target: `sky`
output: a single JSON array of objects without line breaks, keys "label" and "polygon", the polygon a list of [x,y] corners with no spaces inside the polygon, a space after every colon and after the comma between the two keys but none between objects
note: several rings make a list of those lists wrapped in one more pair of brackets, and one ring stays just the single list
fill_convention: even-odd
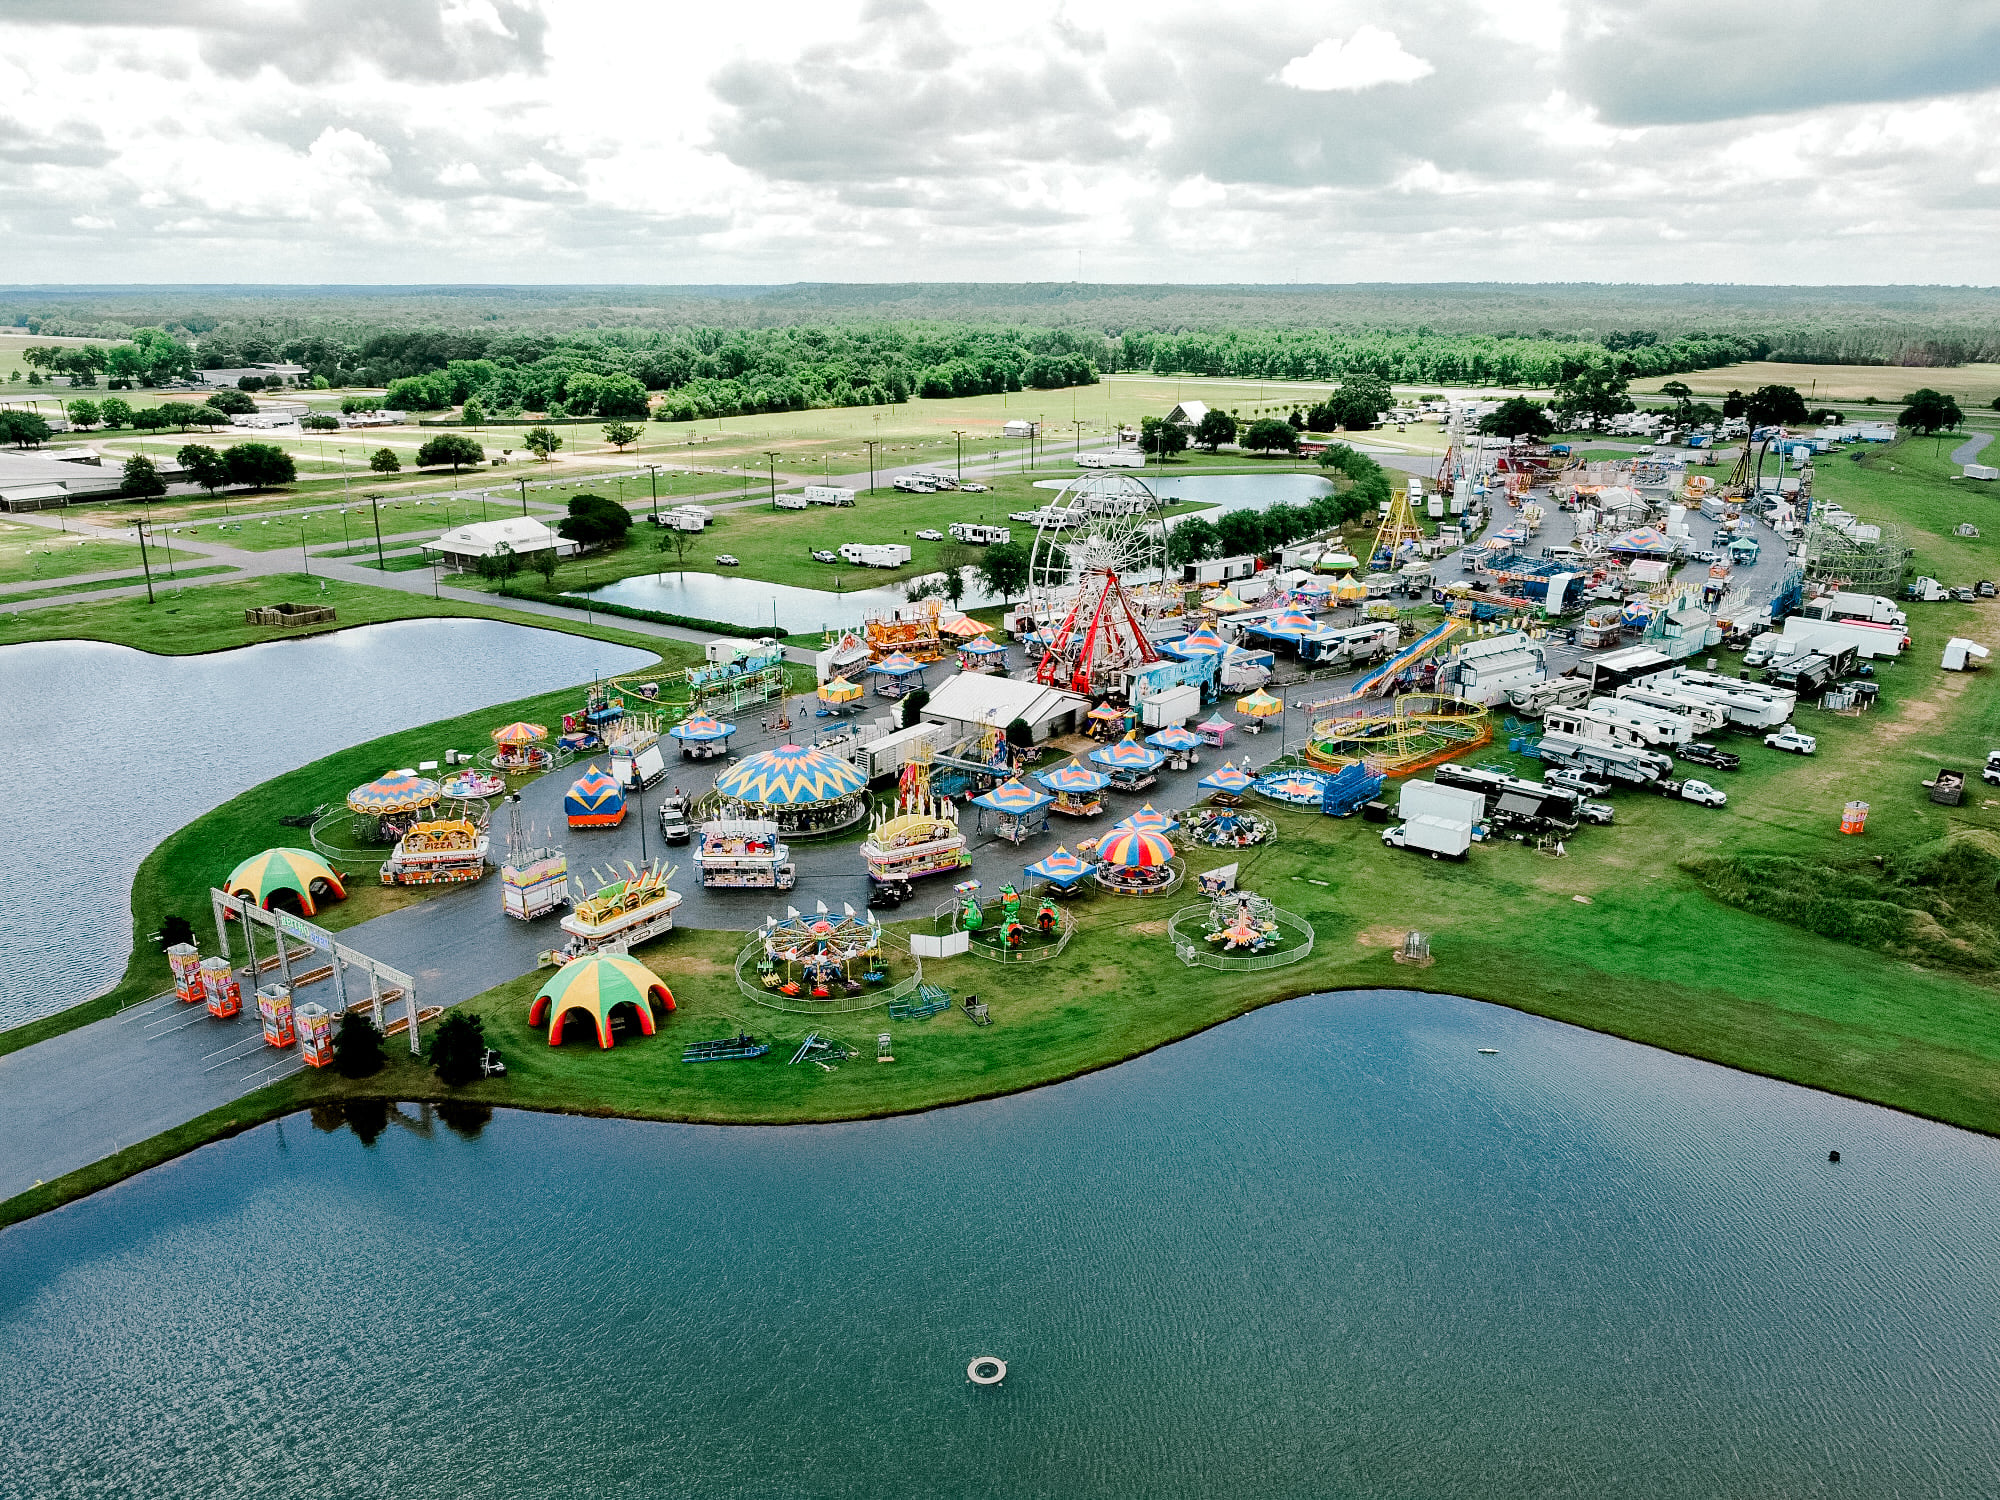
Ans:
[{"label": "sky", "polygon": [[2000,256],[2000,4],[1979,0],[1412,0],[1270,5],[1086,0],[667,3],[642,0],[10,0],[0,8],[0,279],[9,282],[313,282],[745,283],[902,280],[1154,282],[1532,281],[1993,284]]}]

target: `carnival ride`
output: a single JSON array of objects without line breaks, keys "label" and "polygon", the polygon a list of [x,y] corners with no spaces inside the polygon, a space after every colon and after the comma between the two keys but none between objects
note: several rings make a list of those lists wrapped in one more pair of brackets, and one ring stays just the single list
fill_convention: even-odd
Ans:
[{"label": "carnival ride", "polygon": [[504,913],[517,919],[533,920],[567,903],[569,880],[565,852],[531,829],[523,830],[518,798],[509,800],[509,834],[506,854],[501,867],[501,885]]},{"label": "carnival ride", "polygon": [[1387,709],[1372,709],[1315,720],[1301,755],[1309,767],[1333,773],[1356,761],[1365,764],[1370,771],[1385,776],[1408,776],[1491,742],[1492,724],[1485,706],[1450,694],[1414,693],[1399,695]]},{"label": "carnival ride", "polygon": [[1316,939],[1310,923],[1250,890],[1226,890],[1213,893],[1208,902],[1178,909],[1167,922],[1168,936],[1183,964],[1223,970],[1263,970],[1300,962],[1311,954]]},{"label": "carnival ride", "polygon": [[677,869],[656,859],[641,870],[627,861],[625,877],[592,870],[597,889],[588,891],[579,880],[571,911],[558,924],[570,939],[558,955],[567,958],[596,953],[620,953],[673,929],[674,913],[684,898],[668,885]]},{"label": "carnival ride", "polygon": [[1394,492],[1388,512],[1383,516],[1370,549],[1368,566],[1371,570],[1381,571],[1397,567],[1414,555],[1425,534],[1417,519],[1407,487]]},{"label": "carnival ride", "polygon": [[1119,689],[1122,671],[1159,660],[1145,621],[1179,611],[1180,590],[1168,587],[1164,506],[1149,486],[1129,475],[1100,473],[1069,480],[1044,509],[1031,553],[1028,608],[1041,627],[1042,649],[1035,680],[1094,698]]},{"label": "carnival ride", "polygon": [[1276,825],[1270,818],[1242,806],[1213,804],[1189,811],[1184,823],[1183,834],[1187,840],[1212,848],[1242,849],[1266,843],[1276,837]]},{"label": "carnival ride", "polygon": [[1271,800],[1298,806],[1318,806],[1322,803],[1329,778],[1327,774],[1317,770],[1301,768],[1276,768],[1252,781],[1250,790]]},{"label": "carnival ride", "polygon": [[229,894],[254,902],[267,910],[274,909],[274,900],[283,903],[286,897],[305,916],[317,915],[318,904],[329,899],[345,899],[344,880],[316,851],[281,846],[263,851],[237,864],[222,887]]},{"label": "carnival ride", "polygon": [[581,1014],[590,1022],[601,1049],[610,1049],[624,1017],[619,1012],[630,1011],[644,1036],[655,1035],[654,1007],[668,1013],[675,1009],[675,1000],[666,983],[641,963],[623,955],[594,953],[571,960],[540,987],[530,1007],[529,1026],[547,1025],[549,1046],[561,1046],[565,1021],[571,1013]]},{"label": "carnival ride", "polygon": [[1037,832],[1047,831],[1046,811],[1055,799],[1050,793],[1030,786],[1017,777],[999,784],[987,792],[970,799],[971,805],[982,809],[981,820],[983,824],[985,811],[996,814],[996,835],[1018,845]]},{"label": "carnival ride", "polygon": [[916,600],[882,615],[872,615],[863,621],[862,639],[872,659],[877,662],[900,653],[925,665],[942,660],[956,650],[957,640],[942,628],[943,603],[934,597]]},{"label": "carnival ride", "polygon": [[1096,816],[1104,810],[1099,794],[1110,781],[1108,774],[1088,768],[1073,758],[1067,764],[1037,774],[1036,778],[1045,789],[1054,795],[1051,811],[1073,817]]},{"label": "carnival ride", "polygon": [[1157,771],[1167,758],[1166,751],[1139,741],[1134,730],[1116,743],[1089,751],[1089,759],[1109,772],[1111,789],[1123,792],[1139,792],[1158,783]]},{"label": "carnival ride", "polygon": [[1051,958],[1062,950],[1071,934],[1072,920],[1045,892],[1031,916],[1023,916],[1023,898],[1010,881],[1002,886],[996,900],[982,904],[979,896],[980,882],[971,879],[958,885],[952,917],[957,929],[969,935],[968,951],[979,956],[1015,960]]},{"label": "carnival ride", "polygon": [[866,778],[856,766],[827,749],[786,744],[746,757],[718,774],[703,811],[704,820],[710,816],[762,818],[775,822],[783,833],[790,836],[838,831],[862,820],[866,809]]},{"label": "carnival ride", "polygon": [[423,820],[410,825],[396,844],[392,855],[380,866],[380,880],[383,885],[415,885],[478,881],[486,872],[489,839],[485,829],[468,817]]},{"label": "carnival ride", "polygon": [[545,726],[521,721],[516,721],[495,729],[490,733],[495,746],[490,762],[495,769],[505,772],[530,772],[550,769],[553,764],[553,753],[542,744],[549,734]]},{"label": "carnival ride", "polygon": [[487,801],[505,794],[507,785],[504,777],[473,769],[465,769],[445,778],[440,787],[442,797],[447,800],[460,801]]},{"label": "carnival ride", "polygon": [[[757,937],[763,952],[757,968],[764,991],[790,998],[833,999],[863,995],[871,986],[882,986],[890,977],[883,951],[883,934],[879,921],[844,904],[837,917],[821,901],[809,917],[788,906],[785,919],[767,918]],[[875,1003],[885,1003],[890,995],[883,993]]]},{"label": "carnival ride", "polygon": [[959,827],[957,810],[950,800],[932,795],[929,779],[930,746],[923,741],[901,770],[894,809],[877,812],[869,836],[860,847],[870,881],[877,885],[904,885],[913,880],[962,869],[970,864],[969,840]]},{"label": "carnival ride", "polygon": [[353,813],[376,820],[377,839],[384,844],[394,842],[415,815],[437,805],[442,795],[437,782],[418,775],[415,770],[406,768],[388,773],[350,792],[345,804]]},{"label": "carnival ride", "polygon": [[1094,878],[1099,886],[1112,894],[1143,897],[1166,895],[1179,885],[1183,873],[1172,844],[1164,835],[1131,830],[1110,832],[1097,846]]}]

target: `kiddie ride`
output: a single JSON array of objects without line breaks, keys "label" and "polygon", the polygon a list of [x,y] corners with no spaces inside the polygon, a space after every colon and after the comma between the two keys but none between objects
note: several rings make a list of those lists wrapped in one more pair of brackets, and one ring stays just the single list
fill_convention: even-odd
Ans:
[{"label": "kiddie ride", "polygon": [[672,930],[675,911],[684,898],[667,884],[677,870],[656,860],[642,870],[626,863],[627,876],[622,879],[592,871],[600,885],[594,893],[575,897],[571,911],[559,924],[570,940],[553,956],[561,961],[596,953],[627,954],[635,946]]},{"label": "kiddie ride", "polygon": [[1017,951],[1027,946],[1032,935],[1047,943],[1058,937],[1062,929],[1062,916],[1052,899],[1045,893],[1034,916],[1032,929],[1021,917],[1021,897],[1010,882],[1001,888],[997,924],[989,933],[985,913],[978,899],[979,881],[963,882],[956,890],[963,898],[959,914],[959,927],[972,936],[972,940]]},{"label": "kiddie ride", "polygon": [[1276,919],[1274,903],[1249,891],[1218,895],[1213,902],[1205,936],[1209,943],[1219,945],[1222,951],[1258,955],[1283,945],[1285,937]]},{"label": "kiddie ride", "polygon": [[382,884],[411,886],[434,883],[478,881],[485,875],[489,842],[487,834],[468,818],[420,821],[410,825],[396,844],[392,856],[381,865],[380,876]]}]

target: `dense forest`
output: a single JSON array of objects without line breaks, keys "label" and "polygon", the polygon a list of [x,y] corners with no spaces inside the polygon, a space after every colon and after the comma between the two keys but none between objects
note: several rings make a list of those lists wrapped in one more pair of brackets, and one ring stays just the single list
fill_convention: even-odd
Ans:
[{"label": "dense forest", "polygon": [[379,287],[0,288],[0,320],[39,335],[170,341],[205,368],[282,361],[307,365],[316,385],[388,387],[390,405],[423,411],[476,402],[484,412],[675,419],[1068,386],[1122,371],[1325,381],[1362,373],[1403,384],[1551,386],[1592,366],[1657,377],[1752,359],[1945,366],[2000,358],[2000,293],[1990,289],[1580,286],[1116,287],[1050,284],[639,288]]}]

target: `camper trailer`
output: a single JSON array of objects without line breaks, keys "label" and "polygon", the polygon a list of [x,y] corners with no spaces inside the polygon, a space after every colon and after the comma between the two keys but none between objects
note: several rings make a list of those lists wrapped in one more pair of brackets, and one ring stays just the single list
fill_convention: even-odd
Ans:
[{"label": "camper trailer", "polygon": [[853,565],[893,569],[907,564],[911,559],[911,549],[906,544],[879,544],[845,543],[838,550],[842,559]]},{"label": "camper trailer", "polygon": [[856,504],[855,492],[844,488],[821,485],[807,485],[802,492],[807,504],[834,507],[850,507]]},{"label": "camper trailer", "polygon": [[958,522],[948,526],[948,533],[954,540],[964,543],[980,545],[1005,544],[1011,542],[1011,529],[1003,526]]}]

